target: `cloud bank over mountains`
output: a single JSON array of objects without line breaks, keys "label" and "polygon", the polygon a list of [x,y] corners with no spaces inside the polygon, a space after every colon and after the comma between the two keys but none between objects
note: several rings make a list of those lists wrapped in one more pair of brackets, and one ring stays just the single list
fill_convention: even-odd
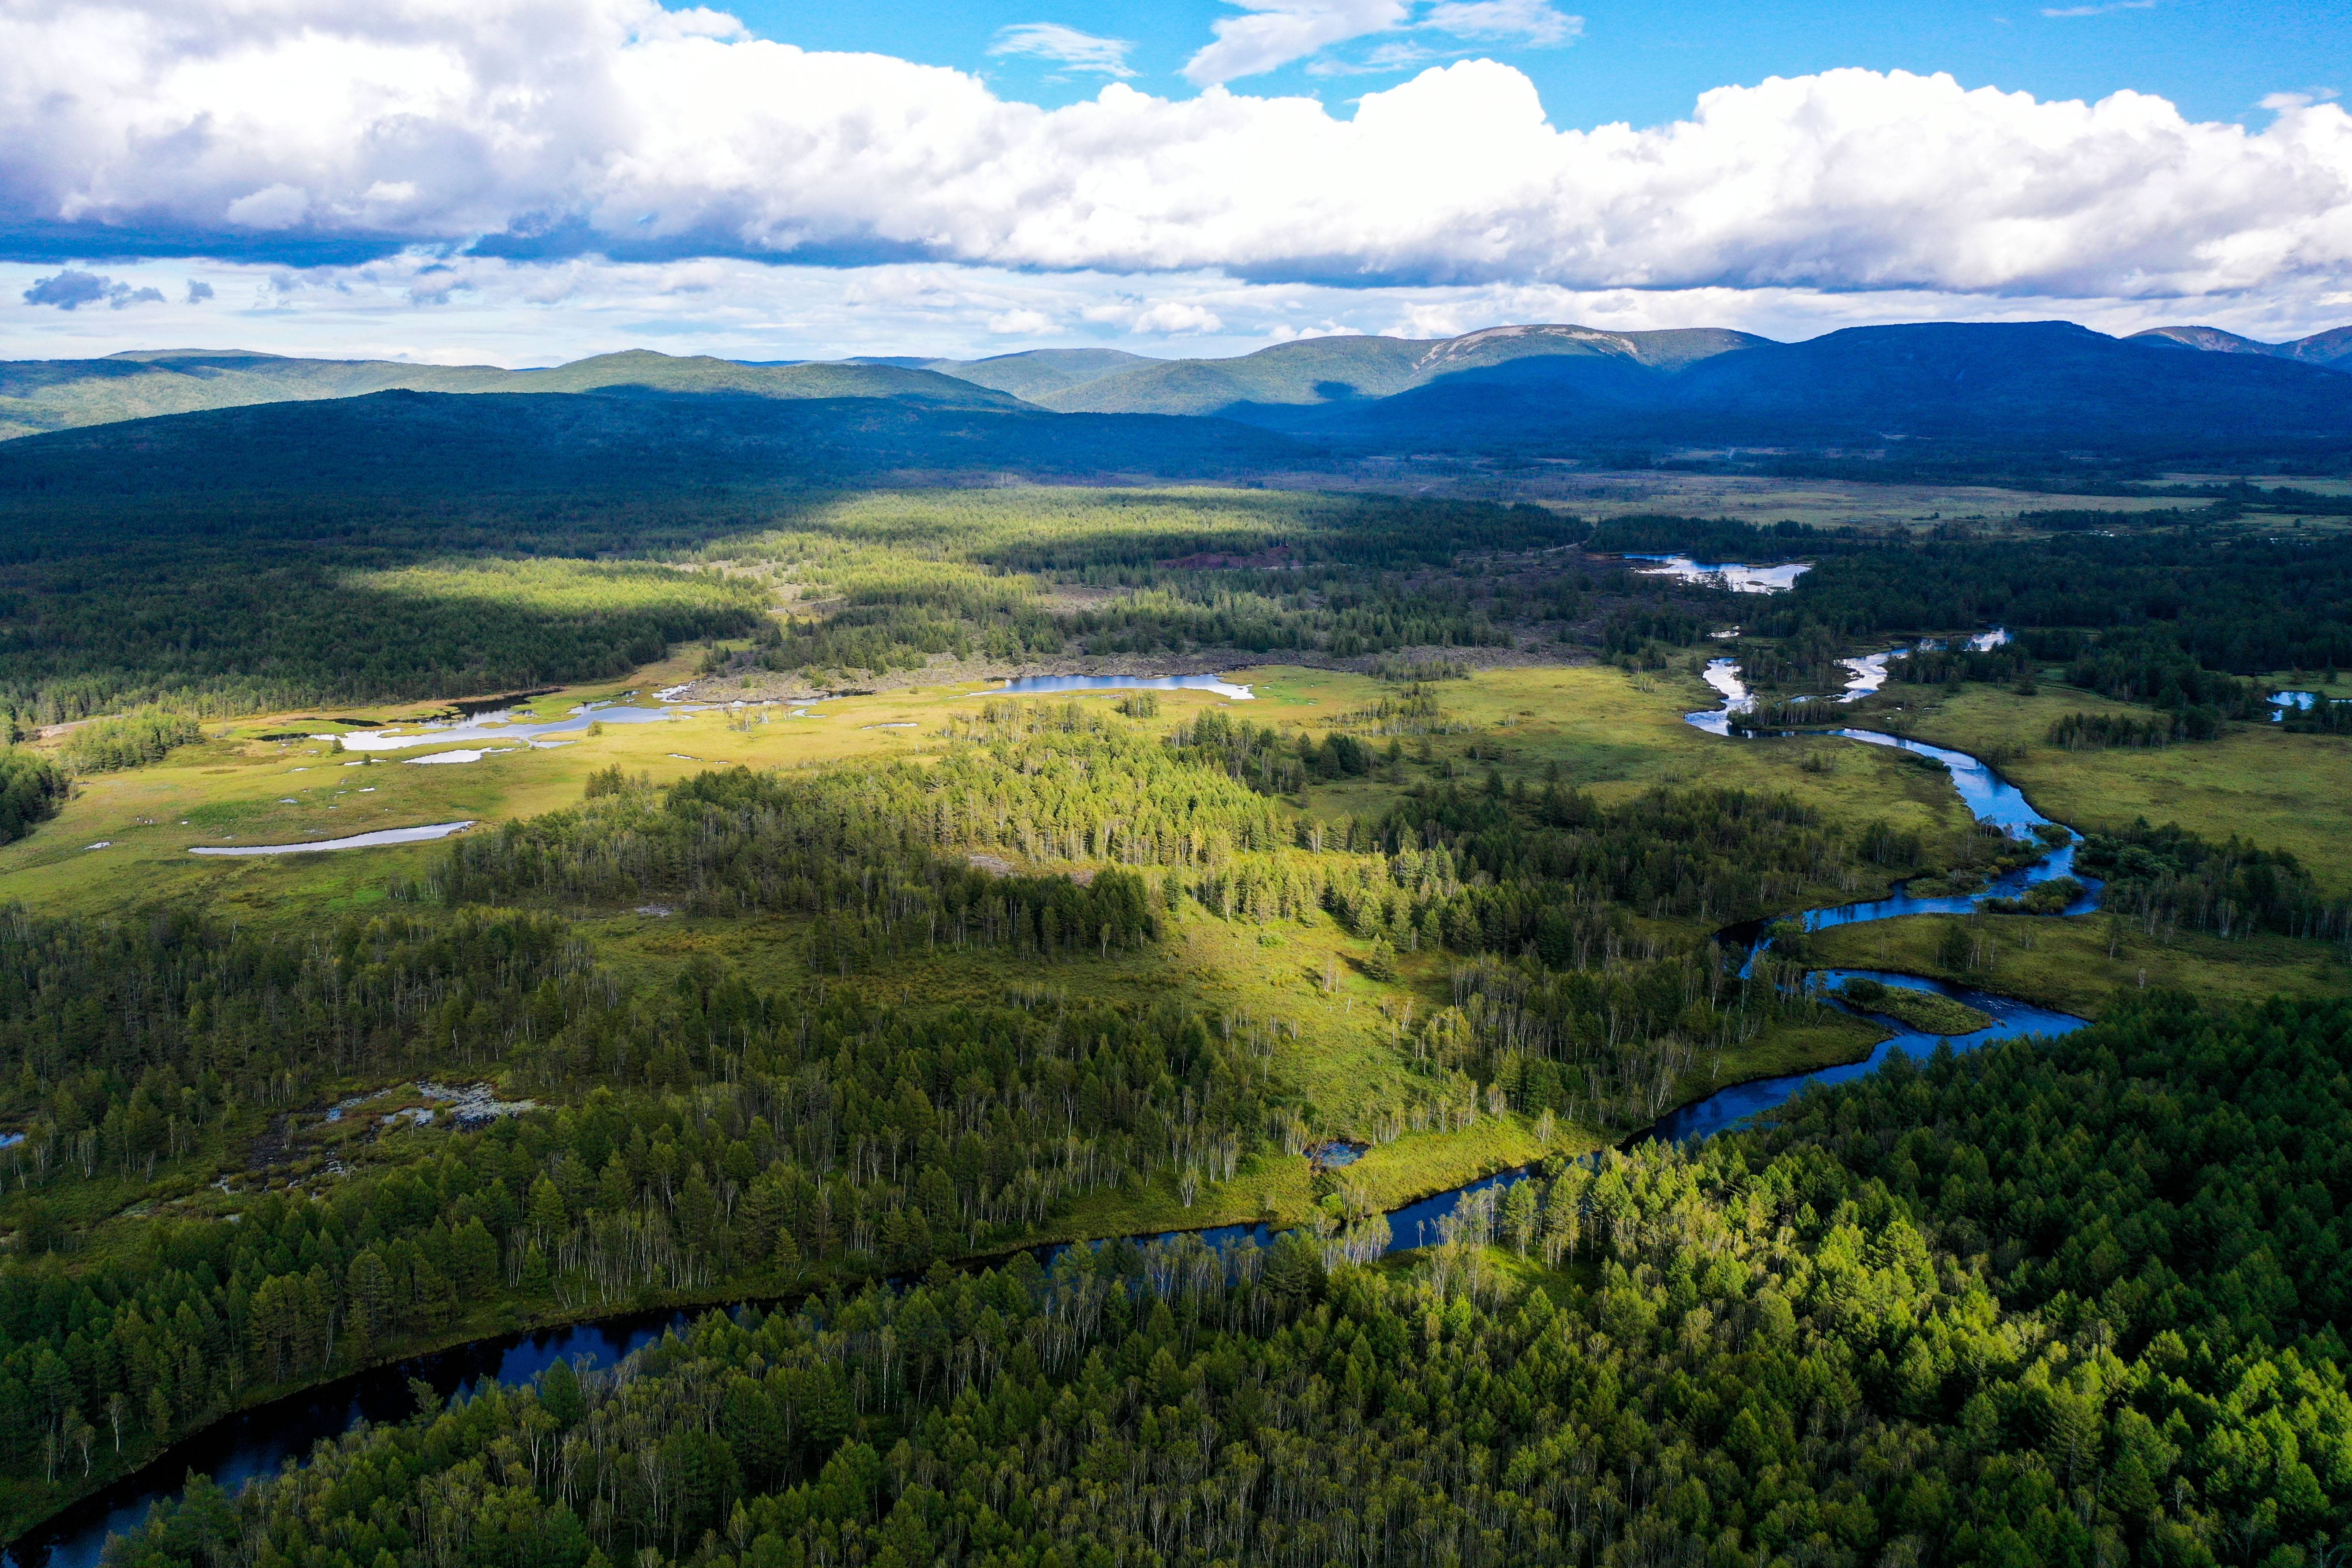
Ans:
[{"label": "cloud bank over mountains", "polygon": [[[1560,42],[1576,20],[1529,0],[1455,0],[1417,12],[1400,0],[1299,0],[1244,5],[1187,67],[1206,89],[1174,100],[1110,79],[1095,98],[1055,110],[998,98],[974,75],[873,54],[821,54],[751,37],[730,16],[620,0],[19,0],[0,21],[0,247],[24,261],[180,255],[297,268],[351,267],[407,252],[546,264],[594,257],[643,265],[713,258],[834,267],[926,263],[1023,271],[1222,275],[1247,284],[1371,289],[1822,290],[2116,301],[2287,291],[2337,297],[2352,279],[2352,119],[2338,104],[2283,100],[2263,129],[2188,121],[2165,100],[2125,91],[2091,105],[1960,86],[1950,78],[1845,69],[1708,91],[1686,119],[1650,129],[1555,127],[1524,74],[1487,58],[1456,59],[1337,110],[1307,98],[1253,96],[1217,85],[1339,38],[1439,27]],[[1013,40],[1111,70],[1126,68],[1115,43],[1062,30]]]}]

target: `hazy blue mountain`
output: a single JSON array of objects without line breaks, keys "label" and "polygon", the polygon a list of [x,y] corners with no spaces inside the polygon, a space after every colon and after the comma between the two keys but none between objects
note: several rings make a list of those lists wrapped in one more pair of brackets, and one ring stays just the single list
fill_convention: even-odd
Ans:
[{"label": "hazy blue mountain", "polygon": [[[2173,328],[2117,339],[2067,323],[1940,323],[1850,330],[1792,344],[1720,329],[1620,333],[1560,323],[1501,327],[1435,341],[1357,336],[1301,340],[1228,359],[1152,360],[1110,349],[1035,351],[971,362],[891,360],[756,364],[632,350],[538,371],[302,360],[226,351],[181,351],[89,361],[0,363],[0,432],[25,434],[211,408],[348,398],[394,390],[444,395],[529,394],[642,401],[828,405],[806,424],[814,441],[860,423],[887,433],[891,455],[861,463],[969,468],[1017,450],[1016,467],[1042,460],[1053,414],[1181,416],[1154,426],[1178,466],[1193,463],[1196,441],[1228,451],[1234,437],[1202,437],[1183,424],[1208,416],[1298,434],[1347,450],[1591,454],[1601,447],[1759,447],[1809,451],[1934,443],[2009,450],[2230,455],[2352,442],[2352,328],[2272,345],[2205,328]],[[961,437],[877,412],[891,406],[1044,419]],[[566,440],[627,440],[628,420],[607,410],[570,415]],[[698,441],[761,444],[761,416],[713,413]],[[1139,426],[1115,442],[1138,469],[1154,468]],[[1108,436],[1066,430],[1086,454]]]},{"label": "hazy blue mountain", "polygon": [[299,400],[350,397],[394,389],[446,393],[637,391],[653,394],[811,397],[908,398],[945,406],[1014,408],[1018,402],[984,385],[919,367],[809,363],[749,365],[707,357],[677,357],[640,351],[599,356],[548,370],[515,372],[489,366],[442,367],[379,361],[314,360],[235,351],[178,350],[125,353],[95,360],[0,362],[0,439],[52,430],[205,409]]},{"label": "hazy blue mountain", "polygon": [[1531,357],[1451,375],[1366,406],[1326,409],[1301,426],[1333,438],[1397,449],[1583,450],[1606,443],[1883,447],[1914,440],[2014,449],[2221,453],[2352,442],[2352,383],[2335,372],[2268,355],[2182,353],[2174,345],[2111,338],[2065,322],[2018,324],[1930,324],[1845,330],[1795,345],[1756,342],[1661,374],[1613,355]]},{"label": "hazy blue mountain", "polygon": [[2152,328],[2132,335],[2135,339],[2161,342],[2212,353],[2247,354],[2290,359],[2352,370],[2352,326],[2340,327],[2284,342],[2266,342],[2208,326],[2178,325]]}]

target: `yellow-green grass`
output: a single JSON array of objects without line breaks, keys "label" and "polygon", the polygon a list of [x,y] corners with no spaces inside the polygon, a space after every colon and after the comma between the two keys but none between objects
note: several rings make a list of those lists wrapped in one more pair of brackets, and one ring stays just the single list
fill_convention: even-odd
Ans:
[{"label": "yellow-green grass", "polygon": [[2121,828],[2142,817],[2158,826],[2173,823],[2214,839],[2237,835],[2263,847],[2289,849],[2334,893],[2352,889],[2352,736],[2292,733],[2263,723],[2231,725],[2220,740],[2151,749],[2069,752],[2049,745],[2044,739],[2054,721],[2075,711],[2148,717],[2155,713],[2071,689],[2045,686],[2029,698],[2002,688],[1971,685],[1921,711],[1909,729],[1917,738],[1999,759],[2000,768],[2046,816],[2084,830]]},{"label": "yellow-green grass", "polygon": [[[1454,757],[1473,785],[1493,766],[1507,779],[1538,788],[1555,764],[1562,783],[1581,786],[1603,802],[1621,802],[1656,785],[1729,787],[1791,795],[1835,820],[1859,825],[1877,817],[1902,831],[1949,832],[1967,826],[1969,816],[1944,772],[1919,768],[1902,753],[1826,736],[1749,739],[1710,735],[1685,722],[1685,713],[1720,706],[1720,699],[1698,679],[1699,658],[1671,672],[1636,676],[1600,665],[1507,667],[1437,684],[1437,695],[1449,718],[1467,724],[1468,732],[1434,737],[1431,748],[1439,758]],[[1369,678],[1344,673],[1277,668],[1245,672],[1270,701],[1252,718],[1300,723],[1318,732],[1336,717],[1395,692]],[[1308,810],[1324,818],[1379,812],[1396,786],[1378,777],[1311,787]],[[1431,772],[1408,759],[1402,771],[1406,782],[1426,778]],[[1402,742],[1410,760],[1419,742]]]},{"label": "yellow-green grass", "polygon": [[[2126,923],[2096,914],[2063,920],[2026,916],[1920,916],[1834,928],[1809,938],[1809,950],[1823,966],[1884,969],[1939,978],[2089,1017],[2101,1016],[2124,994],[2145,988],[2179,989],[2215,1002],[2246,1002],[2282,993],[2330,997],[2352,994],[2352,971],[2336,947],[2273,935],[2227,942],[2208,936],[2151,937]],[[1946,930],[1956,921],[1964,923],[1973,942],[1979,938],[1987,961],[1979,968],[1959,971],[1942,964],[1937,955]]]},{"label": "yellow-green grass", "polygon": [[1996,524],[2013,521],[2020,513],[2057,510],[2111,510],[2121,514],[2198,506],[2174,498],[2056,495],[1987,486],[1947,486],[1784,479],[1758,476],[1678,474],[1651,470],[1548,476],[1528,489],[1580,514],[1601,518],[1661,512],[1728,518],[1758,526],[1788,520],[1816,526],[1930,528],[1937,521],[1963,520]]},{"label": "yellow-green grass", "polygon": [[[418,874],[442,851],[432,844],[289,857],[195,858],[192,846],[289,843],[464,818],[493,824],[575,803],[590,773],[614,764],[665,783],[715,765],[794,766],[872,755],[927,755],[945,724],[993,689],[990,682],[969,682],[824,701],[814,717],[789,719],[781,704],[747,731],[729,728],[730,710],[709,710],[660,724],[609,725],[558,749],[498,751],[473,763],[413,766],[399,759],[448,747],[375,754],[368,766],[313,742],[258,742],[259,734],[336,730],[338,718],[399,719],[434,710],[432,703],[267,716],[212,728],[215,737],[152,766],[82,779],[60,816],[0,852],[0,896],[50,912],[118,910],[162,900],[193,900],[259,920],[347,910],[380,900],[390,877]],[[1471,732],[1436,737],[1436,755],[1455,757],[1475,783],[1496,757],[1506,776],[1539,785],[1549,766],[1605,799],[1623,799],[1654,784],[1708,784],[1790,792],[1843,821],[1884,817],[1897,828],[1955,829],[1966,819],[1948,784],[1887,753],[1826,738],[1736,742],[1694,731],[1680,716],[1707,700],[1695,677],[1633,678],[1609,667],[1504,668],[1442,685],[1444,704]],[[1286,666],[1243,670],[1257,698],[1230,702],[1206,691],[1163,691],[1156,727],[1165,731],[1210,708],[1320,735],[1336,717],[1395,693],[1371,677]],[[1311,787],[1307,810],[1321,818],[1382,815],[1402,784],[1433,773],[1408,762],[1398,782],[1380,777]],[[620,681],[569,689],[530,704],[538,718],[558,717],[580,700],[651,689],[691,673],[682,659]],[[1834,771],[1807,773],[1798,764],[1810,751],[1829,752]]]}]

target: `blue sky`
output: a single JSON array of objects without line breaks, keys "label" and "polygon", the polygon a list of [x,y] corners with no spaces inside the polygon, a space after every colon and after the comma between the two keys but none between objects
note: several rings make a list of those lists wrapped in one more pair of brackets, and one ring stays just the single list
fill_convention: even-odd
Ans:
[{"label": "blue sky", "polygon": [[[1851,66],[1955,75],[1965,84],[2028,91],[2042,99],[2097,99],[2125,89],[2163,95],[2199,121],[2260,119],[2262,100],[2276,92],[2352,89],[2352,5],[2220,4],[2206,0],[2054,5],[1725,4],[1678,5],[1566,2],[1560,8],[1582,22],[1572,44],[1535,48],[1489,43],[1479,50],[1508,60],[1532,79],[1559,122],[1657,124],[1684,115],[1706,89]],[[1053,105],[1092,95],[1103,79],[1040,61],[990,55],[988,47],[1004,28],[1042,22],[1134,44],[1128,61],[1149,91],[1189,91],[1180,69],[1233,6],[1199,0],[1102,0],[1094,4],[937,4],[928,0],[861,0],[856,5],[758,0],[729,7],[760,36],[813,47],[875,51],[981,73],[1005,94]],[[1304,62],[1249,79],[1252,90],[1308,93],[1336,102],[1402,74],[1318,75]],[[1355,64],[1370,50],[1364,45],[1330,50],[1328,58]]]},{"label": "blue sky", "polygon": [[2032,5],[1738,5],[1675,8],[1559,0],[1100,0],[1097,5],[771,0],[694,9],[625,0],[248,0],[234,11],[167,0],[82,0],[0,9],[0,356],[58,357],[190,344],[534,365],[633,345],[763,360],[900,353],[961,356],[1094,342],[1156,353],[1233,353],[1305,334],[1369,331],[1429,338],[1509,321],[1569,321],[1617,329],[1726,324],[1786,338],[1887,320],[2071,318],[2112,331],[2199,321],[2276,340],[2352,321],[2352,120],[2338,99],[2352,55],[2352,7],[2127,0]]}]

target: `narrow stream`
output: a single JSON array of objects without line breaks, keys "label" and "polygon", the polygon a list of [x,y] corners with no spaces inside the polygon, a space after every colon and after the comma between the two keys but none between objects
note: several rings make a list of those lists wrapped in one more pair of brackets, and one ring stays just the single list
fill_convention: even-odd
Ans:
[{"label": "narrow stream", "polygon": [[[487,1382],[525,1383],[561,1358],[584,1368],[607,1366],[691,1320],[688,1310],[660,1310],[590,1323],[495,1337],[358,1374],[231,1416],[187,1438],[144,1468],[76,1505],[11,1545],[0,1568],[96,1568],[109,1536],[135,1527],[153,1503],[178,1495],[190,1470],[209,1475],[230,1491],[307,1456],[314,1444],[363,1421],[400,1419],[415,1409],[409,1379],[422,1380],[444,1399]],[[1867,1015],[1896,1031],[1864,1061],[1733,1086],[1662,1118],[1641,1136],[1683,1142],[1725,1131],[1786,1102],[1810,1086],[1850,1081],[1874,1069],[1896,1052],[1923,1059],[1946,1042],[1879,1015]],[[1899,748],[1943,764],[1971,815],[2022,836],[2049,821],[1985,763],[1969,754],[1873,731],[1843,729],[1831,732],[1859,742]],[[1991,1016],[1991,1026],[1948,1042],[1956,1052],[2024,1036],[2055,1036],[2084,1026],[2087,1020],[2002,996],[1892,972],[1839,970],[1824,975],[1831,984],[1863,975],[1894,986],[1942,993]],[[1901,886],[1887,899],[1804,910],[1807,930],[1930,912],[1965,912],[1988,897],[2012,897],[2032,883],[2072,874],[2072,843],[1969,895],[1912,898]],[[1501,1172],[1388,1212],[1389,1252],[1428,1245],[1466,1197],[1528,1179],[1525,1170]],[[1012,684],[1009,690],[1045,691],[1126,686],[1205,689],[1246,698],[1249,691],[1206,677],[1045,677]],[[1694,727],[1730,739],[1730,718],[1753,705],[1733,659],[1711,661],[1705,678],[1727,700],[1722,708],[1686,715]],[[1168,1240],[1190,1233],[1219,1253],[1252,1239],[1263,1247],[1274,1239],[1265,1224],[1237,1225],[1129,1239]],[[1851,700],[1877,689],[1897,650],[1845,661],[1853,677],[1840,700]],[[1749,947],[1749,963],[1766,943],[1759,921],[1724,933]],[[2080,913],[2096,904],[2095,883],[2065,913]],[[461,738],[447,730],[428,737],[402,737],[394,745]],[[2006,636],[1997,630],[1969,640],[1972,647],[1990,647]],[[585,727],[589,714],[544,729]],[[643,720],[667,716],[656,710],[638,710]],[[518,725],[505,734],[543,728]]]}]

